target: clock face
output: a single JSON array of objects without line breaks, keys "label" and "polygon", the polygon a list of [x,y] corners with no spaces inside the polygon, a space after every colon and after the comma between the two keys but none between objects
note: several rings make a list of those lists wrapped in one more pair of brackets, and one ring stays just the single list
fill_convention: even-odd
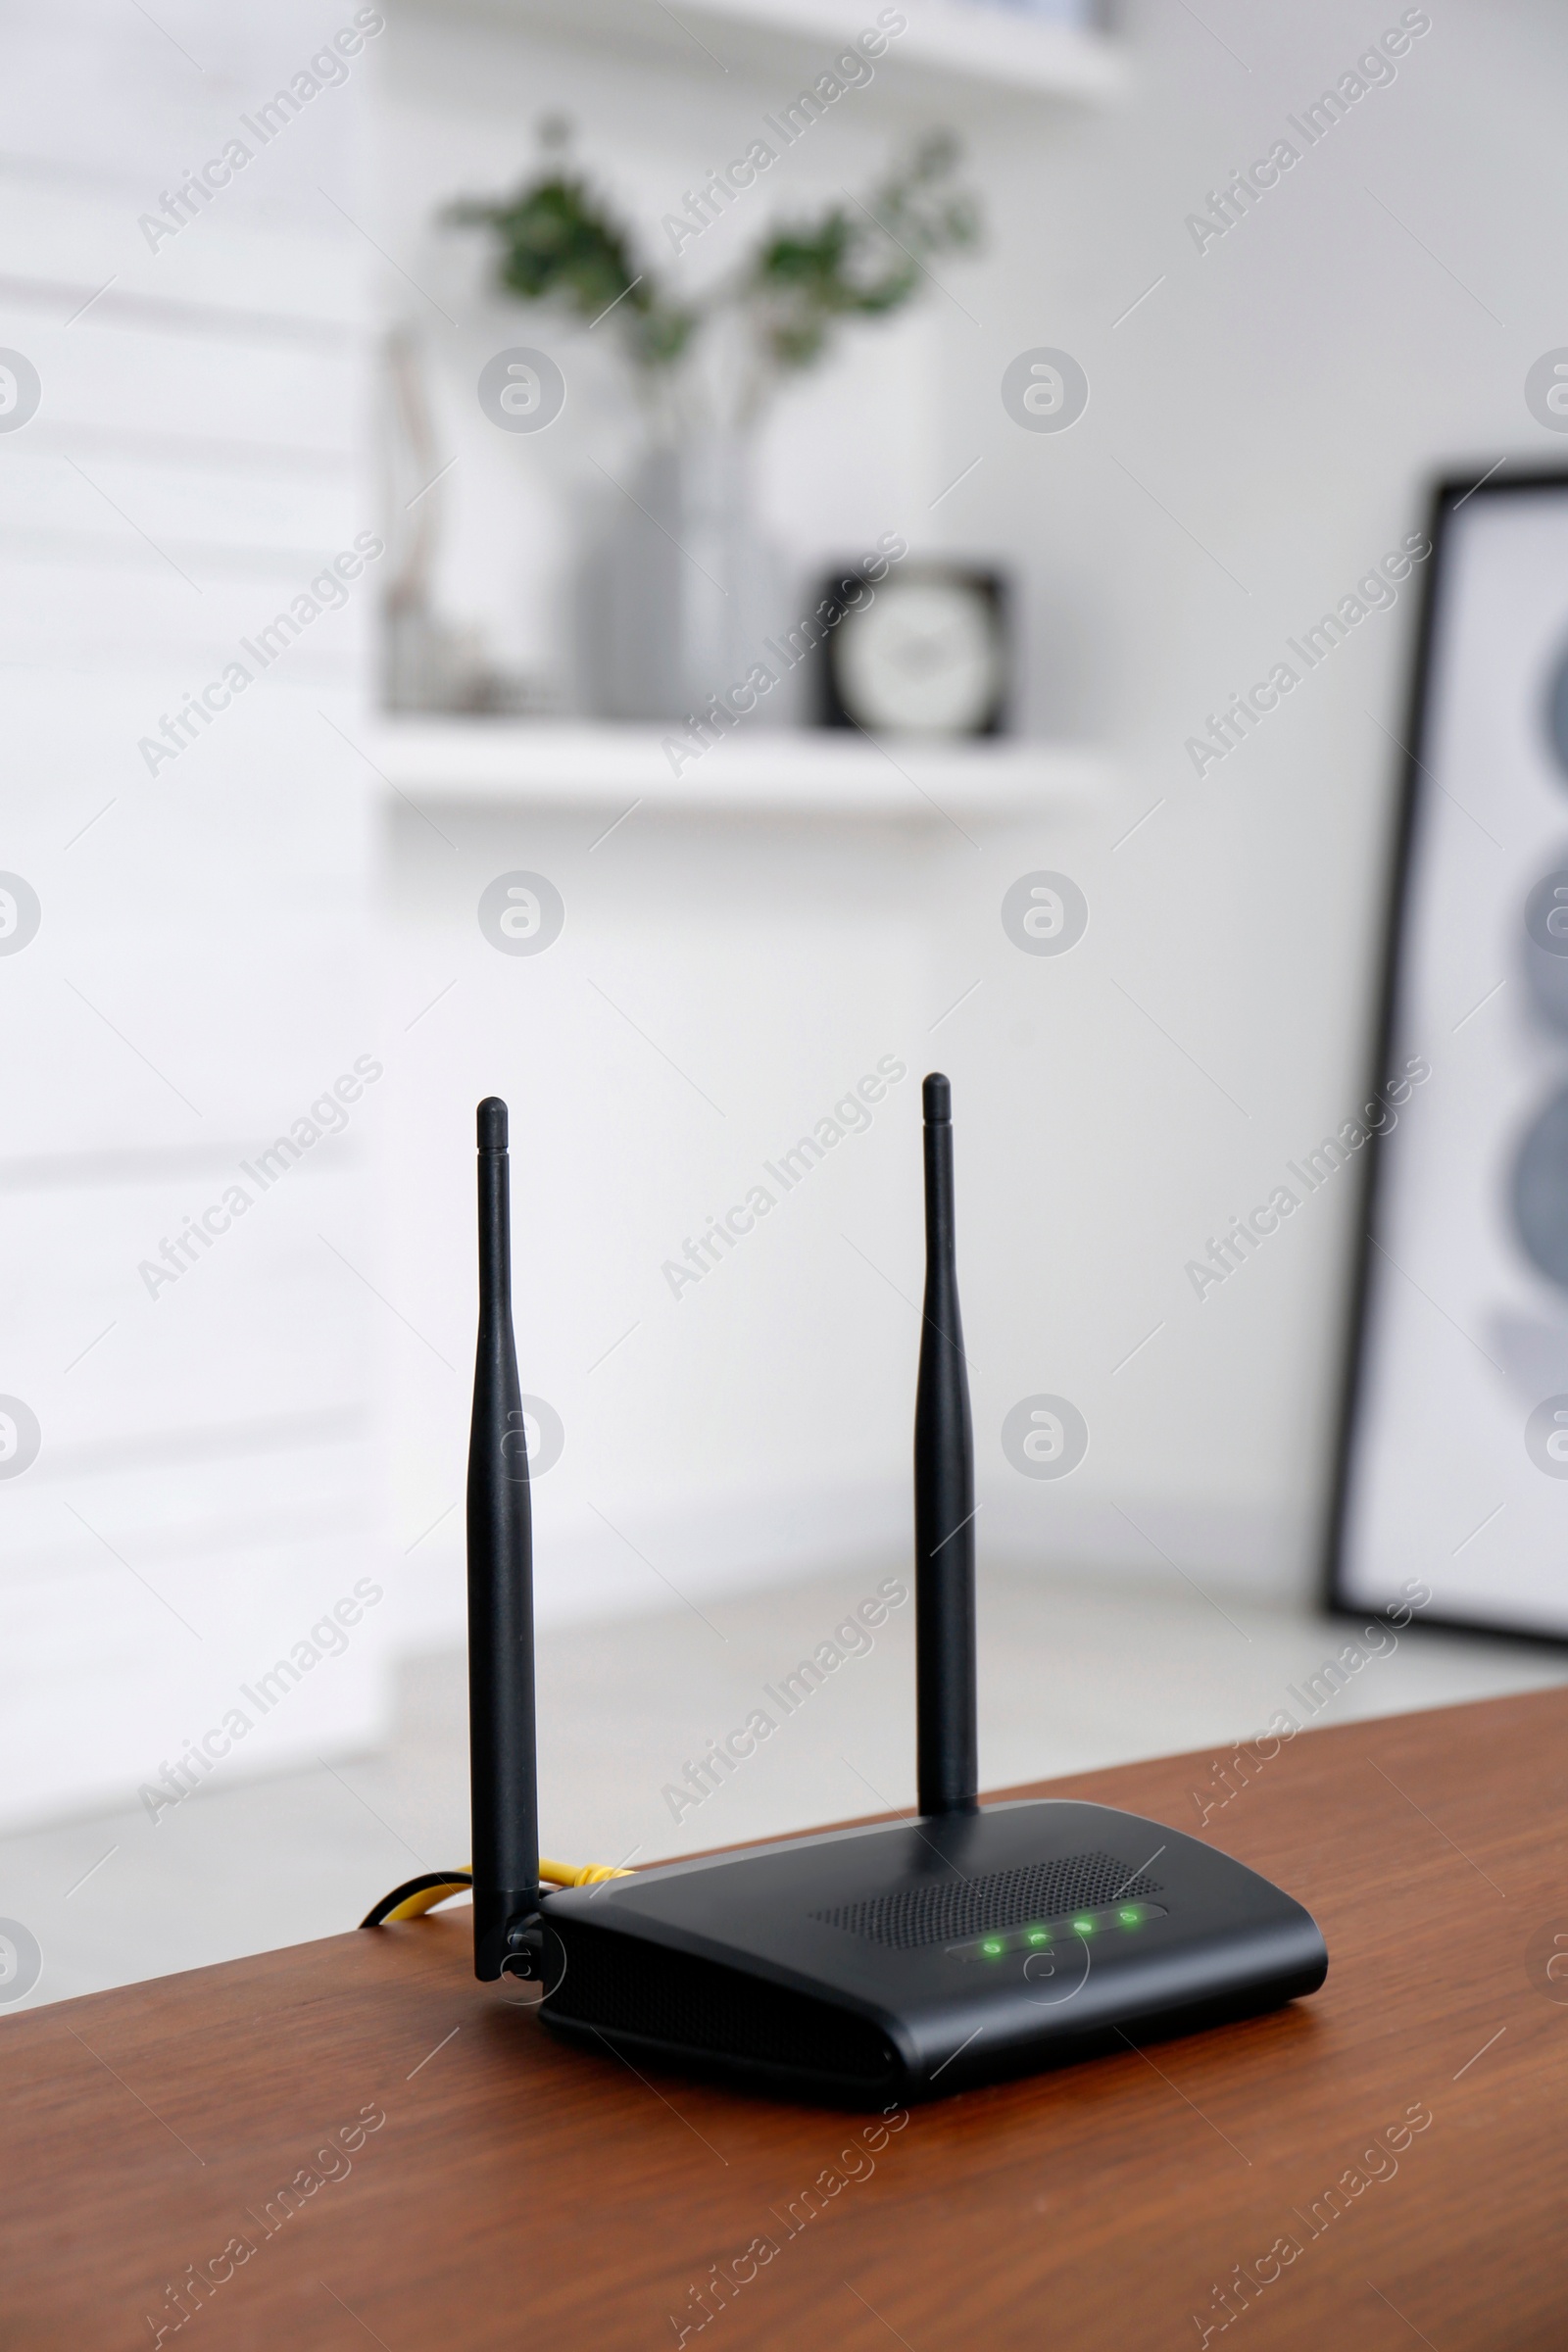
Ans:
[{"label": "clock face", "polygon": [[992,724],[1003,691],[1005,664],[996,605],[981,583],[956,578],[907,577],[883,581],[868,608],[848,612],[833,636],[834,674],[839,696],[852,721],[872,730],[956,735],[983,732]]}]

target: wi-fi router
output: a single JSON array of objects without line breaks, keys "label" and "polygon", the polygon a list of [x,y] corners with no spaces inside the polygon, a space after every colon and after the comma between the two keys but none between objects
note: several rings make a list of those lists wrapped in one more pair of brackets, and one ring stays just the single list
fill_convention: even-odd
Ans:
[{"label": "wi-fi router", "polygon": [[[467,1493],[473,1937],[476,1976],[524,1975],[542,1983],[541,2018],[561,2037],[648,2066],[719,2075],[762,2092],[874,2107],[930,2096],[1260,2013],[1319,1988],[1329,1964],[1321,1932],[1302,1905],[1244,1865],[1167,1825],[1089,1802],[1034,1799],[982,1806],[977,1799],[973,1446],[956,1281],[950,1081],[934,1073],[923,1081],[926,1269],[914,1440],[918,1815],[872,1826],[806,1835],[708,1859],[683,1860],[566,1887],[541,1886],[538,1849],[528,1463],[512,1319],[507,1107],[493,1097],[478,1106],[480,1315]],[[401,1889],[411,1911],[461,1873]]]}]

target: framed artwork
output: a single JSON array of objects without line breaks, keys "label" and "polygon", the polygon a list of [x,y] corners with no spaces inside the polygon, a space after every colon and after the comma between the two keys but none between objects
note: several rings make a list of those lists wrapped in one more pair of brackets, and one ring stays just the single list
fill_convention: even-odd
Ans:
[{"label": "framed artwork", "polygon": [[1327,1566],[1330,1606],[1386,1617],[1416,1581],[1431,1592],[1422,1622],[1568,1642],[1568,474],[1441,485],[1437,494],[1414,686],[1377,1053],[1365,1108],[1364,1211]]}]

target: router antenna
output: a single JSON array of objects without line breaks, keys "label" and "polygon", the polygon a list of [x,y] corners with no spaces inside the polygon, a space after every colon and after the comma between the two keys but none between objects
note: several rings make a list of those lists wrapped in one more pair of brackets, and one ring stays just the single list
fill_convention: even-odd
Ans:
[{"label": "router antenna", "polygon": [[510,1172],[507,1104],[490,1097],[477,1107],[479,1320],[466,1494],[467,1582],[474,1967],[479,1980],[496,1980],[539,1906],[531,1521],[527,1453],[511,1305]]},{"label": "router antenna", "polygon": [[948,1077],[932,1072],[923,1083],[926,1273],[914,1433],[918,1805],[922,1816],[976,1812],[978,1774],[976,1717],[973,1447],[969,1398],[956,1285],[951,1088]]}]

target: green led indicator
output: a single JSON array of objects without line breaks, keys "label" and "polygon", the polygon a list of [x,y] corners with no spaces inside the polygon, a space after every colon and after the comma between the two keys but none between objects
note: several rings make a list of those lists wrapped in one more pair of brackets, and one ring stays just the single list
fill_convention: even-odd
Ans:
[{"label": "green led indicator", "polygon": [[1126,1926],[1134,1926],[1142,1923],[1143,1913],[1135,1906],[1121,1908],[1118,1915],[1122,1923]]},{"label": "green led indicator", "polygon": [[1051,1937],[1049,1931],[1043,1928],[1035,1928],[1028,1931],[1028,1940],[1031,1945],[1042,1946],[1050,1943]]},{"label": "green led indicator", "polygon": [[1095,1931],[1096,1921],[1086,1916],[1075,1919],[1071,1924],[1074,1932],[1081,1936],[1088,1936]]},{"label": "green led indicator", "polygon": [[982,1943],[981,1948],[984,1955],[993,1957],[1001,1955],[1004,1947],[1001,1940],[997,1938],[987,1938]]}]

